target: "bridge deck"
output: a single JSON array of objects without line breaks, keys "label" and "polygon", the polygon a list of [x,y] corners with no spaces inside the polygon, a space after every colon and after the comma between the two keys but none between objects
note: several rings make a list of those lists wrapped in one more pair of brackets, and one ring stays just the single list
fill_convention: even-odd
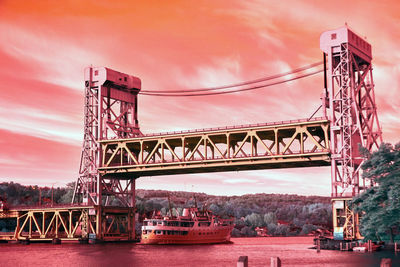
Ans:
[{"label": "bridge deck", "polygon": [[122,178],[187,173],[211,172],[260,169],[320,166],[330,165],[329,136],[329,121],[325,118],[316,118],[311,120],[302,120],[215,128],[167,133],[150,134],[134,138],[101,141],[102,153],[103,157],[99,171],[103,176],[114,176]]}]

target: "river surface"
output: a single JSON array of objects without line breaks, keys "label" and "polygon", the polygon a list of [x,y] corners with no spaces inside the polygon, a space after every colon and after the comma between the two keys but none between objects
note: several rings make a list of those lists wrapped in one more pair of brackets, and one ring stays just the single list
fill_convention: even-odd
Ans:
[{"label": "river surface", "polygon": [[270,266],[270,257],[277,257],[281,258],[282,266],[321,266],[325,267],[354,266],[379,266],[381,258],[393,258],[393,266],[400,266],[400,255],[389,252],[361,253],[322,250],[318,253],[315,249],[309,249],[312,245],[312,237],[267,237],[265,238],[232,238],[232,244],[200,245],[144,245],[133,243],[112,243],[89,245],[91,244],[64,243],[60,245],[54,245],[46,243],[33,243],[29,245],[1,243],[0,248],[0,266],[111,266],[115,267],[124,266],[142,266],[146,267],[157,266],[187,266],[191,267],[200,266],[236,266],[239,256],[245,255],[249,257],[249,267],[258,266]]}]

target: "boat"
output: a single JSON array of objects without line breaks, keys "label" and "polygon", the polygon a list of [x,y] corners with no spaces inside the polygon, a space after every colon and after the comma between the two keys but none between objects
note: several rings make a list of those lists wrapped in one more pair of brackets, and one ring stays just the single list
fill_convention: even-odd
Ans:
[{"label": "boat", "polygon": [[200,210],[196,207],[189,208],[184,208],[182,215],[175,216],[169,215],[170,216],[153,215],[152,218],[145,218],[143,222],[141,237],[141,244],[203,244],[224,243],[230,241],[231,233],[234,226],[234,218],[225,219],[212,215],[211,211],[207,210]]}]

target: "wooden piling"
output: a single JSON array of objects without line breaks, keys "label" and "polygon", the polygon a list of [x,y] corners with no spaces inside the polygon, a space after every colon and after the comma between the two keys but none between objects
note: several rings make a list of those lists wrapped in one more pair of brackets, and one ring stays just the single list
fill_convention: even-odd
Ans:
[{"label": "wooden piling", "polygon": [[248,267],[248,256],[240,256],[237,263],[237,267]]},{"label": "wooden piling", "polygon": [[400,249],[397,243],[395,241],[394,246],[394,250],[395,252],[399,252],[400,250]]},{"label": "wooden piling", "polygon": [[368,252],[371,252],[372,250],[372,241],[370,240],[368,240],[368,245],[367,246]]},{"label": "wooden piling", "polygon": [[57,245],[57,244],[61,244],[61,239],[57,238],[53,238],[52,240],[52,244]]},{"label": "wooden piling", "polygon": [[392,259],[388,258],[382,258],[381,260],[380,267],[391,267],[392,265]]},{"label": "wooden piling", "polygon": [[271,257],[271,265],[269,266],[274,267],[281,267],[281,261],[279,257]]}]

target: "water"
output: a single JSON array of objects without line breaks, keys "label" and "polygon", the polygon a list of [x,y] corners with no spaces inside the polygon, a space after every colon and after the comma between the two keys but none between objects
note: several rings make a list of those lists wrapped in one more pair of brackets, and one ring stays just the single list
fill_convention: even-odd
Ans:
[{"label": "water", "polygon": [[353,266],[379,266],[380,258],[393,258],[393,266],[400,266],[400,256],[390,252],[362,253],[351,252],[329,251],[323,250],[319,252],[307,248],[312,247],[312,237],[268,237],[266,238],[232,238],[233,244],[199,245],[144,245],[132,243],[113,243],[90,245],[82,245],[75,243],[64,243],[60,245],[55,245],[44,243],[26,245],[18,244],[0,244],[0,266],[114,266],[142,266],[146,267],[157,266],[191,266],[235,266],[239,256],[246,254],[249,258],[249,267],[258,266],[270,266],[270,257],[280,257],[283,266],[322,266],[326,267]]}]

